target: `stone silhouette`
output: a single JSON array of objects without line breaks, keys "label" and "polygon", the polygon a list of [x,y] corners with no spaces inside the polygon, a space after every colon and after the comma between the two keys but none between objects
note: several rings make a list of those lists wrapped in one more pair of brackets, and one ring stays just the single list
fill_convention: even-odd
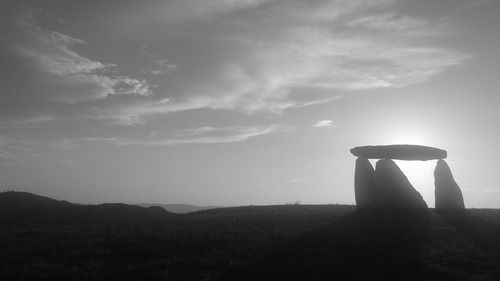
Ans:
[{"label": "stone silhouette", "polygon": [[377,161],[375,175],[378,190],[379,190],[383,199],[385,208],[398,209],[426,209],[427,205],[420,194],[411,184],[407,178],[394,161],[387,159]]},{"label": "stone silhouette", "polygon": [[450,168],[444,160],[438,160],[434,173],[435,179],[435,207],[437,211],[460,211],[465,209],[463,197],[462,193],[458,185],[455,181],[451,172]]},{"label": "stone silhouette", "polygon": [[427,146],[413,145],[386,145],[384,146],[380,145],[378,146],[366,146],[356,147],[350,150],[353,155],[360,157],[371,159],[387,159],[410,160],[422,160],[445,159],[447,156],[447,151],[436,148]]},{"label": "stone silhouette", "polygon": [[382,196],[377,184],[376,185],[375,171],[368,159],[364,158],[359,158],[356,160],[355,177],[355,197],[358,208],[375,208],[383,206]]},{"label": "stone silhouette", "polygon": [[[427,205],[418,191],[413,187],[404,174],[392,159],[407,160],[419,160],[424,161],[438,159],[437,165],[434,173],[435,177],[435,187],[436,209],[442,211],[459,211],[465,208],[462,194],[452,175],[451,170],[443,159],[447,157],[447,151],[433,147],[414,145],[390,145],[382,146],[366,146],[356,147],[350,150],[353,155],[358,156],[356,161],[355,180],[355,197],[358,209],[426,209]],[[383,159],[378,161],[374,170],[368,159]]]}]

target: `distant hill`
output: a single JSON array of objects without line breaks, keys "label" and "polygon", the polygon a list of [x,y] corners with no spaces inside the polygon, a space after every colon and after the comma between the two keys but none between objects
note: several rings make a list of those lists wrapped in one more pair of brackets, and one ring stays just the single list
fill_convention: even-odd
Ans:
[{"label": "distant hill", "polygon": [[41,208],[58,207],[69,206],[73,205],[72,203],[65,201],[56,200],[48,197],[41,196],[27,192],[7,191],[0,193],[0,212],[13,211],[25,209],[30,208]]},{"label": "distant hill", "polygon": [[101,223],[126,222],[160,220],[173,215],[160,207],[144,207],[119,203],[108,203],[96,205],[85,205],[72,203],[53,199],[26,192],[21,192],[10,191],[0,193],[0,220],[2,224],[13,225],[40,224],[78,224]]},{"label": "distant hill", "polygon": [[187,204],[148,204],[142,203],[144,204],[138,204],[138,206],[145,207],[160,207],[167,211],[168,212],[180,214],[190,213],[205,210],[220,208],[223,208],[219,206],[199,206]]}]

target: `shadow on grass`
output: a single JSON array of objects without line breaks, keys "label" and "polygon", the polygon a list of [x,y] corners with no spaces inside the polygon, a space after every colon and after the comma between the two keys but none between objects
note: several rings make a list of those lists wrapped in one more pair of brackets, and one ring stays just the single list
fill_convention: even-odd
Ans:
[{"label": "shadow on grass", "polygon": [[471,210],[467,210],[463,213],[443,213],[441,214],[450,224],[471,241],[485,252],[491,255],[496,261],[500,263],[500,225],[488,222],[474,215]]},{"label": "shadow on grass", "polygon": [[391,212],[358,212],[350,214],[327,226],[270,249],[233,273],[227,280],[421,280],[425,269],[418,257],[429,223],[429,217],[427,211],[417,212],[407,212],[393,211]]}]

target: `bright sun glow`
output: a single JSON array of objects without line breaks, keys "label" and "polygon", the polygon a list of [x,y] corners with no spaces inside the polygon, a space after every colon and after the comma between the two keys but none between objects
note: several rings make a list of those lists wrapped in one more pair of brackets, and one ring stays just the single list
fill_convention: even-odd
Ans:
[{"label": "bright sun glow", "polygon": [[[428,206],[433,207],[434,205],[434,172],[436,161],[395,161],[400,168],[407,177],[410,182],[415,188],[422,195]],[[426,130],[421,130],[418,128],[404,129],[398,128],[386,130],[384,140],[381,144],[387,145],[394,144],[412,144],[419,145],[436,146],[436,143],[431,134]]]},{"label": "bright sun glow", "polygon": [[426,145],[430,145],[431,140],[428,138],[426,134],[420,131],[398,131],[391,134],[387,134],[391,137],[388,138],[389,144],[407,144]]},{"label": "bright sun glow", "polygon": [[[399,166],[410,182],[421,195],[430,207],[434,207],[434,170],[436,165],[436,161],[396,161],[397,165]],[[427,131],[412,127],[411,129],[399,129],[388,133],[387,144],[412,144],[419,145],[436,146],[436,141],[430,136],[434,135]]]},{"label": "bright sun glow", "polygon": [[400,168],[417,191],[419,191],[422,196],[427,203],[429,207],[434,207],[434,170],[436,165],[436,161],[395,161]]},{"label": "bright sun glow", "polygon": [[[394,160],[398,166],[406,176],[412,185],[422,196],[425,201],[429,207],[434,207],[435,200],[434,197],[434,171],[436,164],[436,160],[426,161],[412,161]],[[370,160],[374,168],[377,160]]]}]

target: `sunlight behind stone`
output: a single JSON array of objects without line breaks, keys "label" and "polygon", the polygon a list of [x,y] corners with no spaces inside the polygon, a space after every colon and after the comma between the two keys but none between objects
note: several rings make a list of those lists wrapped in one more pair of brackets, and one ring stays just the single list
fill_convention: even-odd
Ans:
[{"label": "sunlight behind stone", "polygon": [[434,170],[436,165],[436,161],[395,161],[400,168],[407,177],[410,182],[417,191],[419,191],[429,207],[434,207]]}]

